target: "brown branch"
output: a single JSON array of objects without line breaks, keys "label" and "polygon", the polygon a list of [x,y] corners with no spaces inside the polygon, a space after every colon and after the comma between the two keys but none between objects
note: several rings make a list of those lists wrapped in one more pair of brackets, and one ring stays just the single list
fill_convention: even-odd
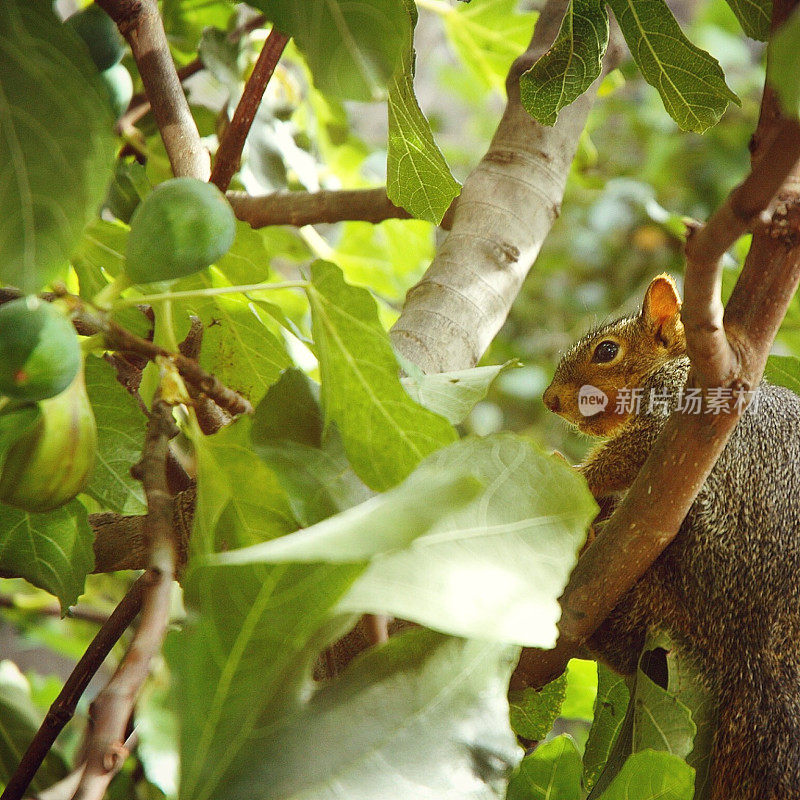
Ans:
[{"label": "brown branch", "polygon": [[210,179],[222,192],[226,191],[234,174],[239,167],[241,154],[250,129],[263,97],[266,87],[290,38],[273,27],[264,44],[229,125],[225,132],[216,155]]},{"label": "brown branch", "polygon": [[[255,197],[242,192],[228,192],[227,196],[237,217],[255,229],[275,225],[290,225],[300,227],[307,224],[330,223],[345,221],[362,221],[378,223],[388,219],[409,219],[413,216],[404,209],[394,205],[388,198],[385,187],[367,189],[347,190],[324,190],[316,192],[278,192],[268,195]],[[456,197],[447,211],[439,226],[446,230],[450,228],[458,199]]]},{"label": "brown branch", "polygon": [[149,100],[175,176],[188,176],[207,181],[210,171],[210,156],[202,144],[172,59],[156,0],[97,0],[97,4],[110,15],[129,44]]},{"label": "brown branch", "polygon": [[[145,93],[137,93],[132,98],[125,113],[118,122],[119,130],[125,130],[131,128],[150,111],[150,103]],[[234,44],[246,34],[263,26],[266,22],[266,18],[262,15],[258,15],[228,34],[227,41]],[[177,75],[181,83],[204,69],[205,65],[200,58],[196,58],[183,67],[177,69]]]},{"label": "brown branch", "polygon": [[[762,143],[753,154],[751,173],[703,227],[690,236],[686,251],[685,303],[682,309],[692,367],[688,381],[705,389],[714,386],[746,391],[759,384],[771,345],[800,280],[800,127],[782,118],[772,90],[765,88],[756,141]],[[559,640],[554,651],[524,650],[511,687],[540,686],[563,671],[568,660],[675,537],[687,513],[737,423],[741,408],[724,415],[673,413],[622,502],[578,562],[560,600],[562,611]],[[722,253],[752,224],[755,228],[752,246],[723,318],[720,294]],[[773,188],[783,187],[768,219],[761,213],[771,202]],[[787,1],[775,5],[777,14]]]},{"label": "brown branch", "polygon": [[157,393],[149,419],[141,461],[137,466],[137,473],[142,481],[148,505],[148,531],[150,538],[150,563],[145,575],[148,579],[140,624],[127,652],[111,679],[90,706],[90,722],[86,744],[86,768],[74,796],[75,800],[101,800],[111,779],[128,753],[124,744],[126,728],[139,690],[149,674],[151,659],[159,652],[169,618],[170,602],[176,559],[172,527],[172,500],[168,492],[166,464],[169,442],[176,432],[171,409]]},{"label": "brown branch", "polygon": [[124,353],[134,353],[151,360],[161,357],[168,359],[173,363],[184,380],[191,384],[209,397],[219,406],[234,416],[252,413],[253,409],[249,401],[237,392],[224,385],[216,376],[204,370],[195,360],[178,353],[173,353],[150,341],[136,335],[104,316],[93,314],[80,307],[75,316],[76,327],[80,325],[83,330],[103,333],[108,348]]},{"label": "brown branch", "polygon": [[73,716],[79,699],[113,647],[137,615],[141,607],[146,585],[149,579],[146,575],[140,577],[132,586],[94,638],[66,681],[60,693],[49,709],[41,725],[2,794],[0,800],[20,800],[24,795],[30,783],[61,730]]}]

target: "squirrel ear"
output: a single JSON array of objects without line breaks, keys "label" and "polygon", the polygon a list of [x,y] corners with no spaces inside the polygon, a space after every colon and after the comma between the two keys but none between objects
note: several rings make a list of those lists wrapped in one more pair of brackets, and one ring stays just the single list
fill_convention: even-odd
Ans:
[{"label": "squirrel ear", "polygon": [[675,283],[671,276],[663,274],[653,279],[646,292],[641,313],[644,320],[655,332],[659,339],[671,339],[671,334],[682,328],[679,316],[681,305],[681,300]]}]

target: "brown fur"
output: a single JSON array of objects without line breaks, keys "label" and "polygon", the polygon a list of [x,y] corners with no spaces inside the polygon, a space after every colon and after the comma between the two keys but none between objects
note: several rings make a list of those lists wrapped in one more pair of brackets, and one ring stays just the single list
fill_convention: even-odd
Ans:
[{"label": "brown fur", "polygon": [[[632,674],[649,630],[666,630],[685,656],[694,662],[719,703],[719,722],[713,753],[712,800],[792,800],[800,797],[800,398],[791,391],[763,382],[682,524],[677,537],[592,636],[588,645],[608,664],[624,674]],[[639,316],[621,319],[587,335],[565,355],[545,396],[551,408],[558,397],[559,413],[588,433],[601,429],[608,437],[580,468],[596,498],[626,490],[646,458],[687,376],[689,366],[679,314],[680,304],[673,282],[662,275],[651,284]],[[624,386],[671,393],[672,401],[666,412],[622,415],[605,412],[586,421],[577,409],[576,391],[586,383],[612,391]],[[600,340],[618,340],[622,349],[615,361],[600,365],[590,360]]]}]

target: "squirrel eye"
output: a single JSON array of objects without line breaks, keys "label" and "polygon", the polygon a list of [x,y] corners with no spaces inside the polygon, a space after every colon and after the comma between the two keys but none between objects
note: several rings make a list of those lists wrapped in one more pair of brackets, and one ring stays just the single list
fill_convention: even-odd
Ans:
[{"label": "squirrel eye", "polygon": [[594,351],[592,358],[592,362],[599,363],[607,363],[613,360],[619,352],[619,343],[609,340],[604,340],[598,344]]}]

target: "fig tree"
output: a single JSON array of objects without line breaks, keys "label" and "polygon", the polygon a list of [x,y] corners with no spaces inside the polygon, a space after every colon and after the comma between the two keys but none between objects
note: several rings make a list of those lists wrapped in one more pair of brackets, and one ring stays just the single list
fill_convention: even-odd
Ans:
[{"label": "fig tree", "polygon": [[57,395],[68,387],[78,372],[81,362],[80,344],[72,324],[56,306],[31,295],[3,304],[0,308],[0,394],[22,401],[36,401]]},{"label": "fig tree", "polygon": [[204,269],[228,251],[235,237],[235,218],[231,207],[223,194],[214,185],[191,178],[175,178],[162,183],[139,204],[132,216],[126,255],[126,273],[135,284],[176,279]]}]

